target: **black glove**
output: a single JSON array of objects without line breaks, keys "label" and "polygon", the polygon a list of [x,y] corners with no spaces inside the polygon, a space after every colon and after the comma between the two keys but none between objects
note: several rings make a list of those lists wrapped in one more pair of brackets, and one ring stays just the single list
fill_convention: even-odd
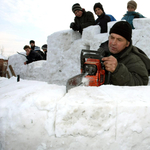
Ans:
[{"label": "black glove", "polygon": [[76,25],[73,21],[70,25],[70,29],[71,27],[74,31],[78,30],[76,29]]},{"label": "black glove", "polygon": [[75,24],[73,21],[70,25],[70,28],[74,28]]},{"label": "black glove", "polygon": [[73,21],[70,25],[70,29],[71,28],[75,31],[81,30],[80,29],[81,27],[76,25]]}]

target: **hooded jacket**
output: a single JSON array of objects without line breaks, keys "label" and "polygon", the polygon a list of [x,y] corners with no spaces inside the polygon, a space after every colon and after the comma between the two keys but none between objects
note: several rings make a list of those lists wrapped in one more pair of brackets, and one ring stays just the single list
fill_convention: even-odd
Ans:
[{"label": "hooded jacket", "polygon": [[101,33],[106,33],[107,31],[107,23],[111,21],[110,17],[104,13],[102,15],[98,16],[98,17],[95,22],[97,26],[98,24],[101,28]]},{"label": "hooded jacket", "polygon": [[103,13],[99,16],[97,14],[98,17],[95,22],[97,24],[95,25],[99,25],[101,28],[101,33],[106,33],[107,31],[107,23],[113,20],[115,20],[115,18],[111,15],[106,15],[103,7],[101,3],[97,2],[99,3],[95,3],[94,8],[93,6],[94,13],[96,9],[97,8],[101,9]]},{"label": "hooded jacket", "polygon": [[138,48],[132,45],[132,41],[129,46],[130,47],[125,48],[123,51],[116,55],[110,53],[108,49],[108,41],[104,43],[102,43],[100,47],[106,49],[104,50],[108,52],[107,53],[106,57],[110,55],[112,55],[117,59],[118,63],[118,65],[113,73],[111,73],[110,79],[110,83],[114,85],[127,86],[132,86],[147,85],[149,80],[150,70],[150,60],[144,52]]}]

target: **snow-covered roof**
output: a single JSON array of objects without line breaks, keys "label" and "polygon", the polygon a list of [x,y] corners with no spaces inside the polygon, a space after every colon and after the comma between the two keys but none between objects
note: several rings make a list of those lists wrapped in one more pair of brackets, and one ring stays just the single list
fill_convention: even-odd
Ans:
[{"label": "snow-covered roof", "polygon": [[8,59],[4,56],[0,54],[0,59],[6,60]]}]

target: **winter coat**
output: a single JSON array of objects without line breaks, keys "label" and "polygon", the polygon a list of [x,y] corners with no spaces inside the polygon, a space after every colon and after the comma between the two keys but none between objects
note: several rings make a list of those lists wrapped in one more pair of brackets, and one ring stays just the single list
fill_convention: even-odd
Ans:
[{"label": "winter coat", "polygon": [[31,49],[34,50],[41,55],[42,59],[44,59],[44,54],[40,49],[40,47],[36,46],[31,46]]},{"label": "winter coat", "polygon": [[94,25],[95,25],[95,21],[94,16],[92,12],[88,11],[86,12],[83,8],[83,13],[81,17],[77,17],[77,15],[74,19],[76,26],[78,26],[80,28],[79,31],[82,35],[82,33],[83,29],[89,26]]},{"label": "winter coat", "polygon": [[98,24],[101,28],[101,33],[106,33],[107,31],[107,23],[111,21],[110,17],[104,13],[102,15],[98,16],[98,17],[95,22],[97,26]]},{"label": "winter coat", "polygon": [[127,86],[131,86],[146,85],[148,84],[150,72],[150,60],[144,52],[138,48],[132,45],[132,41],[130,45],[130,46],[124,49],[123,51],[116,55],[114,54],[110,54],[109,50],[108,49],[108,41],[100,45],[102,46],[100,47],[104,48],[107,53],[106,52],[106,57],[110,55],[112,55],[117,59],[118,63],[117,67],[113,73],[111,73],[110,79],[110,83],[114,85]]},{"label": "winter coat", "polygon": [[47,51],[44,52],[43,60],[47,60]]},{"label": "winter coat", "polygon": [[42,60],[42,56],[40,54],[33,50],[31,50],[29,55],[25,57],[27,58],[26,64],[27,63],[28,64],[33,62],[34,61]]},{"label": "winter coat", "polygon": [[131,12],[127,11],[127,12],[121,20],[125,20],[129,23],[131,23],[129,24],[133,27],[131,28],[134,29],[133,23],[133,19],[136,18],[146,18],[144,16],[137,12],[133,11]]},{"label": "winter coat", "polygon": [[41,54],[41,56],[44,61],[45,54],[40,50],[35,50],[40,56]]},{"label": "winter coat", "polygon": [[105,14],[108,15],[110,17],[111,21],[116,21],[116,19],[114,18],[115,17],[109,14]]}]

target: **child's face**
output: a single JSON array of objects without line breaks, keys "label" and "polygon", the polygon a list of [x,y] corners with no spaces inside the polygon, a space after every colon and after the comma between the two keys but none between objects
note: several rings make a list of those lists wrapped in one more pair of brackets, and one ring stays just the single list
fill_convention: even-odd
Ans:
[{"label": "child's face", "polygon": [[132,7],[130,6],[129,6],[127,8],[129,12],[132,12],[136,10]]},{"label": "child's face", "polygon": [[74,12],[75,16],[80,17],[82,17],[83,12],[81,10],[77,10]]},{"label": "child's face", "polygon": [[25,50],[26,52],[27,57],[30,53],[31,49],[30,48],[26,48]]},{"label": "child's face", "polygon": [[95,14],[99,16],[103,14],[103,12],[100,8],[96,8],[95,10]]}]

